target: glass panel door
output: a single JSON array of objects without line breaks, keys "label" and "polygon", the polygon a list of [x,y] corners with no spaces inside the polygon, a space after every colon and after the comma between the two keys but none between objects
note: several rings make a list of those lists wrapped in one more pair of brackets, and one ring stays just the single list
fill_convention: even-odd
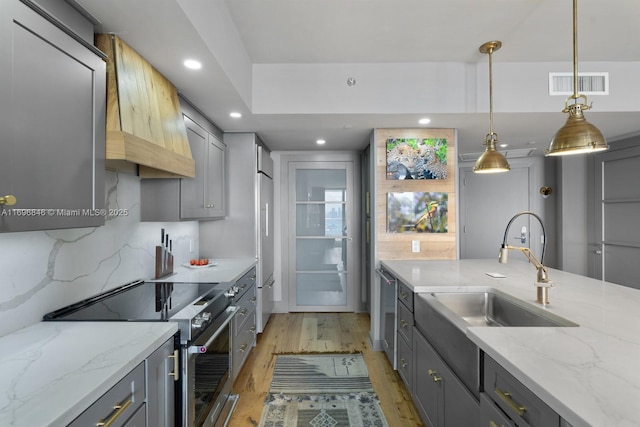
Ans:
[{"label": "glass panel door", "polygon": [[352,204],[350,200],[353,196],[351,185],[352,165],[348,162],[295,162],[290,165],[290,191],[296,196],[290,198],[293,202],[290,207],[293,211],[290,216],[293,220],[291,225],[290,252],[296,259],[291,265],[292,284],[290,298],[292,311],[316,311],[327,310],[340,311],[352,309],[352,288],[349,284],[351,278],[350,251],[351,243],[350,231],[352,227],[349,214]]}]

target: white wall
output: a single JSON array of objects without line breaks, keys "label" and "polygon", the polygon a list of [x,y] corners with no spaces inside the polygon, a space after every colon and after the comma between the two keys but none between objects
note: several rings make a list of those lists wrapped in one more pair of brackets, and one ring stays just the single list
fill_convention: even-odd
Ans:
[{"label": "white wall", "polygon": [[[176,265],[198,255],[198,222],[172,223],[140,223],[140,186],[138,177],[107,171],[106,179],[107,209],[126,209],[129,214],[108,219],[103,227],[9,233],[0,233],[0,337],[40,321],[44,314],[74,302],[138,279],[147,279],[154,275],[155,246],[160,242],[160,228],[164,227],[173,241],[173,249]],[[189,240],[193,240],[194,253],[189,253]]]}]

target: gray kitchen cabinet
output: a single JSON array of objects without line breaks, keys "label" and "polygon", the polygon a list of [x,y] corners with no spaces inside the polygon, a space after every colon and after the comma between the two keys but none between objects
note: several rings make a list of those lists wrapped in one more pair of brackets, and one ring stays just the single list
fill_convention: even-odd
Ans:
[{"label": "gray kitchen cabinet", "polygon": [[408,390],[413,394],[414,363],[412,354],[413,350],[413,328],[414,324],[413,301],[414,293],[403,283],[398,280],[397,324],[397,335],[396,339],[397,349],[397,369]]},{"label": "gray kitchen cabinet", "polygon": [[520,427],[557,427],[561,425],[561,420],[558,414],[504,368],[485,353],[483,357],[484,371],[482,385],[486,396],[506,415],[513,425]]},{"label": "gray kitchen cabinet", "polygon": [[3,1],[0,27],[0,232],[98,226],[104,224],[106,213],[104,179],[106,84],[106,65],[100,52],[35,3],[28,1],[9,0]]},{"label": "gray kitchen cabinet", "polygon": [[[142,414],[138,414],[139,410],[144,408],[145,398],[145,368],[144,363],[141,363],[89,407],[73,421],[69,425],[69,427],[82,427],[100,425],[108,425],[112,427],[121,427],[134,425],[139,426],[146,426],[146,415],[143,409]],[[144,422],[140,423],[141,416],[144,417]],[[128,424],[129,420],[133,420],[134,424]]]},{"label": "gray kitchen cabinet", "polygon": [[480,422],[479,426],[484,427],[514,427],[515,425],[485,393],[480,393]]},{"label": "gray kitchen cabinet", "polygon": [[477,425],[480,413],[479,404],[474,397],[450,369],[422,334],[414,327],[413,336],[414,392],[413,397],[417,407],[426,424],[432,427],[453,427]]},{"label": "gray kitchen cabinet", "polygon": [[180,371],[179,362],[179,351],[173,337],[166,342],[146,359],[146,370],[147,418],[149,426],[159,426],[170,427],[175,426],[176,416],[175,410],[176,394],[176,384],[179,384],[179,375]]},{"label": "gray kitchen cabinet", "polygon": [[250,352],[255,345],[257,327],[256,320],[256,269],[255,267],[243,275],[234,285],[238,288],[238,293],[234,298],[233,304],[239,308],[232,322],[232,382],[236,379]]},{"label": "gray kitchen cabinet", "polygon": [[195,163],[195,178],[141,179],[141,221],[173,221],[219,219],[225,216],[226,163],[225,158],[226,145],[221,141],[208,129],[211,125],[200,120],[198,122],[186,115],[184,117],[191,153]]}]

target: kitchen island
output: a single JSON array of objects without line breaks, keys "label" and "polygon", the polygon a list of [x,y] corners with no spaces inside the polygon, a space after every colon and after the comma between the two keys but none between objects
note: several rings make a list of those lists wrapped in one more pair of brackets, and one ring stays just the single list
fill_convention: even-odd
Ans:
[{"label": "kitchen island", "polygon": [[[640,291],[549,268],[549,276],[555,285],[550,291],[550,304],[544,309],[580,325],[577,327],[467,327],[467,336],[473,343],[507,370],[574,427],[587,426],[640,426],[640,413],[637,408],[640,397]],[[534,285],[536,270],[528,263],[514,260],[505,265],[493,260],[423,261],[399,260],[395,261],[382,261],[382,265],[391,272],[416,293],[482,291],[496,289],[535,305],[536,289]],[[486,273],[497,273],[506,277],[496,279]]]}]

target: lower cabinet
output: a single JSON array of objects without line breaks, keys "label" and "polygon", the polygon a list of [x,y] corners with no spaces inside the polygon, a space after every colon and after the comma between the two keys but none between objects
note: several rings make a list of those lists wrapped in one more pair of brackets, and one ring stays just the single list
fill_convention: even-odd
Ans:
[{"label": "lower cabinet", "polygon": [[[77,418],[68,426],[72,427],[81,427],[101,425],[108,425],[112,427],[133,426],[131,425],[146,426],[146,416],[144,408],[145,398],[145,364],[141,363],[88,408]],[[129,424],[130,419],[134,424]]]},{"label": "lower cabinet", "polygon": [[176,394],[176,389],[180,379],[179,351],[174,339],[170,339],[158,349],[150,356],[146,359],[146,381],[148,426],[161,426],[172,427],[176,425],[176,414],[175,410]]},{"label": "lower cabinet", "polygon": [[485,395],[497,411],[504,414],[508,423],[504,426],[549,427],[557,427],[561,425],[561,420],[559,415],[505,369],[489,356],[484,353],[484,373],[482,383]]},{"label": "lower cabinet", "polygon": [[100,426],[121,427],[171,427],[176,426],[175,402],[179,368],[179,354],[174,337],[168,340],[145,360],[136,367],[90,406],[67,426],[72,427]]},{"label": "lower cabinet", "polygon": [[256,309],[256,305],[257,299],[255,282],[256,278],[256,270],[253,268],[235,283],[240,291],[233,304],[237,306],[238,310],[233,320],[232,325],[232,381],[235,381],[251,350],[255,346],[257,326]]},{"label": "lower cabinet", "polygon": [[414,379],[413,383],[414,393],[414,401],[426,424],[431,427],[448,427],[471,426],[477,425],[480,410],[478,401],[474,397],[447,366],[429,343],[415,327],[413,333],[413,357]]}]

